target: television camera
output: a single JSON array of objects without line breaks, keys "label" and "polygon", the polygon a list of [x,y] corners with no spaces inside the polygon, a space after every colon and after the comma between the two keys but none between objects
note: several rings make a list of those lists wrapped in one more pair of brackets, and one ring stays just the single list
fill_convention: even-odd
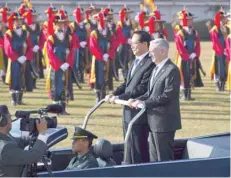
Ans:
[{"label": "television camera", "polygon": [[[44,108],[38,110],[24,111],[16,111],[15,115],[17,119],[15,120],[20,120],[20,131],[25,131],[29,132],[29,150],[31,149],[36,141],[38,134],[39,134],[37,128],[36,123],[40,121],[40,119],[45,119],[47,123],[47,128],[49,129],[58,127],[57,126],[57,117],[55,116],[51,116],[53,117],[48,116],[48,113],[52,113],[59,114],[63,112],[63,108],[61,105],[55,104],[51,104],[53,105],[49,105]],[[58,142],[59,140],[67,137],[67,130],[58,128],[56,131],[52,131],[45,134],[47,138],[47,146],[49,147],[51,146],[53,142]],[[33,164],[26,166],[22,174],[24,176],[34,177],[37,176],[37,163],[33,163]],[[47,152],[44,156],[41,161],[42,161],[45,167],[51,176],[52,176],[52,172],[50,167],[48,163],[50,160],[49,152]],[[35,117],[31,117],[31,114],[37,114],[40,116],[36,118]],[[59,135],[60,139],[57,139],[57,135]]]},{"label": "television camera", "polygon": [[[47,128],[56,128],[57,126],[57,117],[55,116],[49,117],[47,113],[52,113],[59,114],[63,112],[63,108],[61,105],[55,104],[51,104],[53,105],[49,105],[44,108],[38,110],[24,111],[16,111],[15,115],[17,119],[21,119],[20,122],[20,130],[23,131],[27,131],[31,133],[36,133],[37,131],[36,122],[37,122],[41,119],[45,119],[47,123]],[[34,118],[29,116],[32,114],[39,114],[39,118]]]}]

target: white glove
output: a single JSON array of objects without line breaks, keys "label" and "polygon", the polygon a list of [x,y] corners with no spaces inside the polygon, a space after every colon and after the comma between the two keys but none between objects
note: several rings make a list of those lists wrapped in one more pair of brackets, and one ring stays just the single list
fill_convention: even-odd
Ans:
[{"label": "white glove", "polygon": [[33,48],[33,52],[37,53],[39,51],[40,47],[37,45],[36,44]]},{"label": "white glove", "polygon": [[80,46],[83,48],[85,48],[87,43],[86,41],[82,41],[81,43],[80,41]]},{"label": "white glove", "polygon": [[159,36],[159,34],[157,33],[153,33],[152,35],[154,39],[154,40],[158,38]]},{"label": "white glove", "polygon": [[26,61],[26,57],[24,56],[22,56],[18,58],[17,61],[22,64]]},{"label": "white glove", "polygon": [[5,74],[4,70],[0,70],[0,77],[4,76]]},{"label": "white glove", "polygon": [[130,37],[128,40],[128,44],[130,44],[131,46],[132,41]]},{"label": "white glove", "polygon": [[70,51],[67,47],[66,51],[66,55],[69,55]]},{"label": "white glove", "polygon": [[196,56],[196,53],[191,53],[189,57],[192,61]]},{"label": "white glove", "polygon": [[103,59],[106,63],[108,61],[109,57],[109,56],[106,52],[103,56]]},{"label": "white glove", "polygon": [[85,26],[85,27],[87,30],[91,28],[89,23],[88,22]]},{"label": "white glove", "polygon": [[61,65],[60,68],[64,71],[66,71],[68,69],[69,65],[68,63],[65,63]]},{"label": "white glove", "polygon": [[139,22],[139,14],[137,14],[134,19],[135,19],[136,22]]}]

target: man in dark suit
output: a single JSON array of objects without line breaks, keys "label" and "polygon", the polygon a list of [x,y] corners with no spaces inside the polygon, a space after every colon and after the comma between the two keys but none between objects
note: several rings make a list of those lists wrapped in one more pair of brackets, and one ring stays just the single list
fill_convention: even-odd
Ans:
[{"label": "man in dark suit", "polygon": [[[113,103],[117,99],[127,100],[131,98],[136,98],[144,94],[147,90],[148,83],[153,67],[154,69],[154,64],[149,56],[148,47],[149,49],[149,44],[151,39],[150,35],[146,32],[142,31],[136,31],[133,35],[131,43],[131,48],[133,52],[136,57],[129,69],[128,76],[125,82],[118,87],[112,94],[105,96],[105,101]],[[128,163],[136,163],[147,162],[149,161],[148,150],[148,144],[147,140],[148,134],[148,129],[147,120],[145,114],[143,114],[142,118],[134,125],[131,136],[129,146],[129,152],[127,160]],[[123,125],[124,137],[126,133],[130,122],[138,112],[138,110],[134,109],[124,106],[123,111]]]},{"label": "man in dark suit", "polygon": [[15,138],[11,135],[8,133],[10,132],[12,123],[11,122],[11,117],[9,112],[7,106],[3,105],[0,105],[0,176],[3,177],[20,177],[22,174],[24,165],[29,165],[37,162],[41,160],[45,152],[46,148],[46,138],[44,134],[47,129],[47,125],[46,121],[42,120],[38,123],[37,124],[37,129],[39,133],[38,137],[32,149],[28,150],[24,150],[25,144],[25,140],[21,139],[20,140]]},{"label": "man in dark suit", "polygon": [[150,154],[150,161],[166,161],[174,159],[173,149],[173,145],[175,133],[176,129],[181,129],[181,121],[179,101],[180,79],[180,73],[177,66],[168,58],[169,45],[167,41],[163,39],[158,39],[151,41],[149,51],[151,57],[156,66],[153,70],[148,87],[148,91],[142,96],[137,98],[137,100],[133,102],[129,101],[132,108],[137,108],[139,104],[145,105],[147,109],[147,118],[149,127],[151,131],[150,136],[150,142],[149,146]]}]

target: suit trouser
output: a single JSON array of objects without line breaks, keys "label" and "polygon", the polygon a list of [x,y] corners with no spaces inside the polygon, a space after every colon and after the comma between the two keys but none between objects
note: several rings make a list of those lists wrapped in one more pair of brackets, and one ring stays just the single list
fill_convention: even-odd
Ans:
[{"label": "suit trouser", "polygon": [[[128,148],[128,158],[125,160],[130,164],[132,164],[145,162],[149,162],[148,143],[148,138],[149,128],[147,124],[135,124],[134,126],[133,124],[131,136],[129,139]],[[123,122],[124,130],[124,136],[127,131],[128,127],[128,123],[127,122]]]},{"label": "suit trouser", "polygon": [[173,146],[174,141],[175,131],[167,132],[153,132],[151,131],[149,136],[149,147],[150,161],[167,161],[172,160],[174,159]]}]

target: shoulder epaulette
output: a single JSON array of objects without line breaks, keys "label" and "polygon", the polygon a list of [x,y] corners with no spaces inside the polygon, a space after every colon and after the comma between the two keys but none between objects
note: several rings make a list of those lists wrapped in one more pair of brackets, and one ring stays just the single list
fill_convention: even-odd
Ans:
[{"label": "shoulder epaulette", "polygon": [[95,30],[91,32],[91,36],[94,36],[97,40],[98,36],[96,30]]},{"label": "shoulder epaulette", "polygon": [[23,30],[27,30],[27,29],[26,25],[23,25],[22,28]]},{"label": "shoulder epaulette", "polygon": [[48,21],[46,21],[42,24],[45,26],[48,26]]},{"label": "shoulder epaulette", "polygon": [[183,37],[184,37],[184,35],[183,30],[179,30],[177,33],[177,35],[179,35]]},{"label": "shoulder epaulette", "polygon": [[181,29],[180,26],[181,25],[175,25],[175,26],[174,30],[177,31],[179,31]]},{"label": "shoulder epaulette", "polygon": [[54,42],[54,40],[52,35],[51,34],[48,38],[48,40],[50,40],[53,44]]},{"label": "shoulder epaulette", "polygon": [[116,29],[120,26],[122,29],[123,25],[121,21],[119,21],[116,26]]},{"label": "shoulder epaulette", "polygon": [[12,31],[11,30],[7,30],[6,33],[8,36],[12,37]]},{"label": "shoulder epaulette", "polygon": [[73,28],[75,27],[75,22],[71,22],[73,23],[70,23],[70,27]]},{"label": "shoulder epaulette", "polygon": [[73,40],[72,39],[72,36],[70,34],[69,36],[69,41]]},{"label": "shoulder epaulette", "polygon": [[73,22],[69,25],[71,32],[72,33],[73,33],[75,29],[75,22]]},{"label": "shoulder epaulette", "polygon": [[86,24],[90,22],[86,19],[83,21],[85,25]]},{"label": "shoulder epaulette", "polygon": [[218,29],[216,25],[214,25],[210,31],[210,32],[214,31],[218,32]]}]

